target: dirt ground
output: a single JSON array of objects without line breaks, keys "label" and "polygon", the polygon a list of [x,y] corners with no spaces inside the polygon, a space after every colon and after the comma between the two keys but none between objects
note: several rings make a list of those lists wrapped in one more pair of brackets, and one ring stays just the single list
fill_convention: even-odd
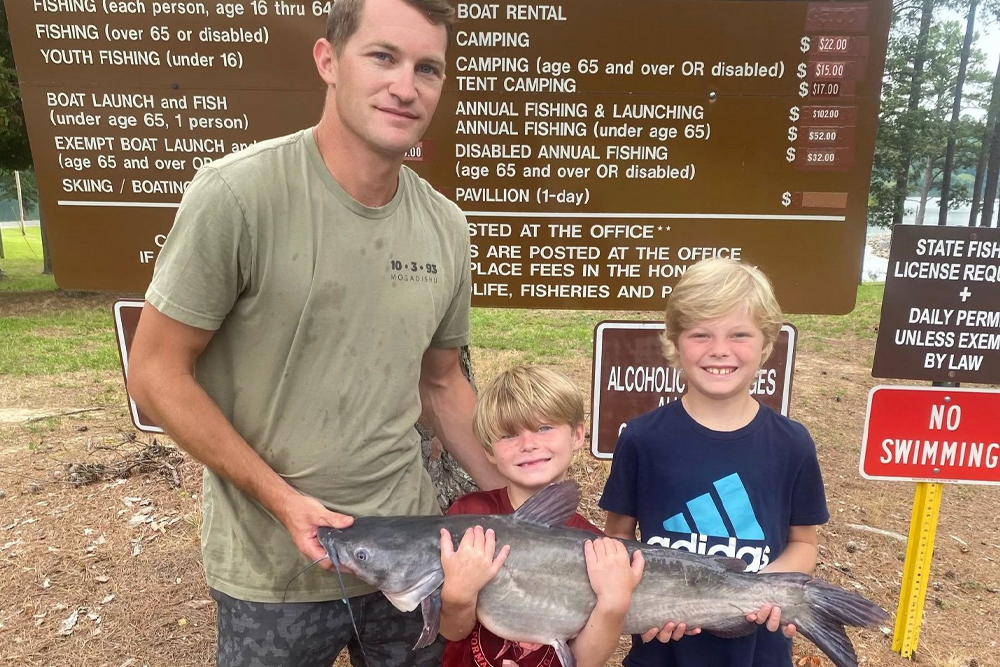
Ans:
[{"label": "dirt ground", "polygon": [[[214,607],[203,580],[199,557],[200,467],[163,438],[137,432],[129,421],[120,372],[104,372],[21,379],[0,379],[0,665],[118,667],[213,665]],[[871,598],[896,615],[914,488],[912,483],[869,482],[859,477],[858,463],[867,392],[875,383],[867,366],[875,347],[872,338],[825,341],[821,353],[798,352],[791,416],[807,425],[817,441],[832,518],[820,531],[819,576]],[[950,485],[945,490],[916,662],[944,667],[1000,665],[997,646],[1000,629],[1000,520],[997,515],[1000,487]],[[863,666],[880,667],[905,663],[891,650],[892,625],[851,633]],[[581,453],[574,464],[574,476],[586,488],[582,512],[601,523],[597,500],[610,466]],[[0,315],[67,306],[66,297],[48,297],[44,302],[0,296]],[[480,383],[511,361],[511,354],[472,351]],[[589,395],[591,352],[588,348],[564,368]],[[797,665],[830,665],[807,640],[795,640]]]}]

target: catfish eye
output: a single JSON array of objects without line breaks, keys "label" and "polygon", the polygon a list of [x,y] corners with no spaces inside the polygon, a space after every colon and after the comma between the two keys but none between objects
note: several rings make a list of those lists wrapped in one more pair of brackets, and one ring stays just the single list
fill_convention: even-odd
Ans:
[{"label": "catfish eye", "polygon": [[360,561],[366,561],[371,558],[371,554],[366,548],[360,548],[355,551],[355,558]]}]

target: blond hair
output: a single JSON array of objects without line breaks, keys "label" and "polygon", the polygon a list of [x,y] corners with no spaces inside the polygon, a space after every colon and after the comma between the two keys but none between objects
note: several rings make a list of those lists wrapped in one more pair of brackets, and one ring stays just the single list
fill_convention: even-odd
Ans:
[{"label": "blond hair", "polygon": [[[342,53],[343,48],[349,39],[358,29],[365,0],[336,0],[331,6],[327,19],[326,38],[331,44],[338,55]],[[412,6],[423,14],[433,25],[444,25],[446,29],[449,43],[451,38],[455,16],[455,11],[447,0],[403,0],[408,4]]]},{"label": "blond hair", "polygon": [[763,333],[765,345],[761,363],[769,356],[782,325],[783,316],[770,281],[765,274],[756,267],[730,259],[717,258],[704,260],[690,266],[675,287],[666,305],[663,344],[664,355],[671,366],[680,367],[677,343],[682,332],[702,323],[722,317],[738,309],[750,316]]},{"label": "blond hair", "polygon": [[540,366],[520,365],[502,372],[480,393],[473,417],[473,430],[480,444],[489,452],[493,453],[492,444],[505,435],[514,434],[526,428],[535,429],[541,422],[553,425],[568,425],[574,428],[584,423],[584,402],[579,390],[573,382],[560,372]]}]

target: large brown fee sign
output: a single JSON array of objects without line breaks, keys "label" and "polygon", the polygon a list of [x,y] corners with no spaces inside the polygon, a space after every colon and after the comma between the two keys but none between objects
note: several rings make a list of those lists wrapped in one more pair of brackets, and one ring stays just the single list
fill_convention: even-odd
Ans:
[{"label": "large brown fee sign", "polygon": [[896,226],[893,230],[879,330],[872,372],[873,377],[952,382],[1000,383],[1000,229],[953,227]]},{"label": "large brown fee sign", "polygon": [[[449,50],[446,88],[432,126],[407,162],[467,212],[472,240],[476,306],[658,310],[687,266],[705,257],[736,257],[761,266],[773,279],[786,312],[846,313],[853,308],[862,257],[870,171],[891,7],[889,0],[864,2],[735,0],[569,0],[542,3],[514,2],[457,2],[455,38]],[[320,115],[324,90],[311,59],[311,45],[322,33],[330,2],[270,0],[175,2],[140,0],[5,0],[56,278],[62,288],[143,291],[182,194],[198,168],[257,141],[313,125]]]},{"label": "large brown fee sign", "polygon": [[[603,321],[595,327],[593,362],[591,452],[597,458],[612,459],[619,434],[629,420],[681,397],[686,389],[686,382],[680,370],[669,366],[663,357],[661,339],[665,326],[663,322]],[[780,331],[772,352],[759,371],[757,379],[749,390],[760,403],[784,415],[788,415],[791,394],[797,332],[792,324],[784,324]]]}]

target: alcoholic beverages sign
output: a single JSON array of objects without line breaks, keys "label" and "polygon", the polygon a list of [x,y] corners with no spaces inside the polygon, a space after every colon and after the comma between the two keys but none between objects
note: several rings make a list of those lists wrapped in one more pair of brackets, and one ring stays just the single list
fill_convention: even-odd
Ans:
[{"label": "alcoholic beverages sign", "polygon": [[[682,396],[686,388],[686,382],[680,370],[668,366],[662,352],[661,337],[665,328],[664,323],[617,321],[603,321],[595,327],[592,396],[592,422],[591,445],[593,455],[598,458],[611,459],[619,436],[627,421]],[[784,324],[781,329],[771,354],[758,373],[758,379],[750,388],[751,393],[763,404],[784,415],[788,416],[794,366],[797,331],[792,324]]]}]

